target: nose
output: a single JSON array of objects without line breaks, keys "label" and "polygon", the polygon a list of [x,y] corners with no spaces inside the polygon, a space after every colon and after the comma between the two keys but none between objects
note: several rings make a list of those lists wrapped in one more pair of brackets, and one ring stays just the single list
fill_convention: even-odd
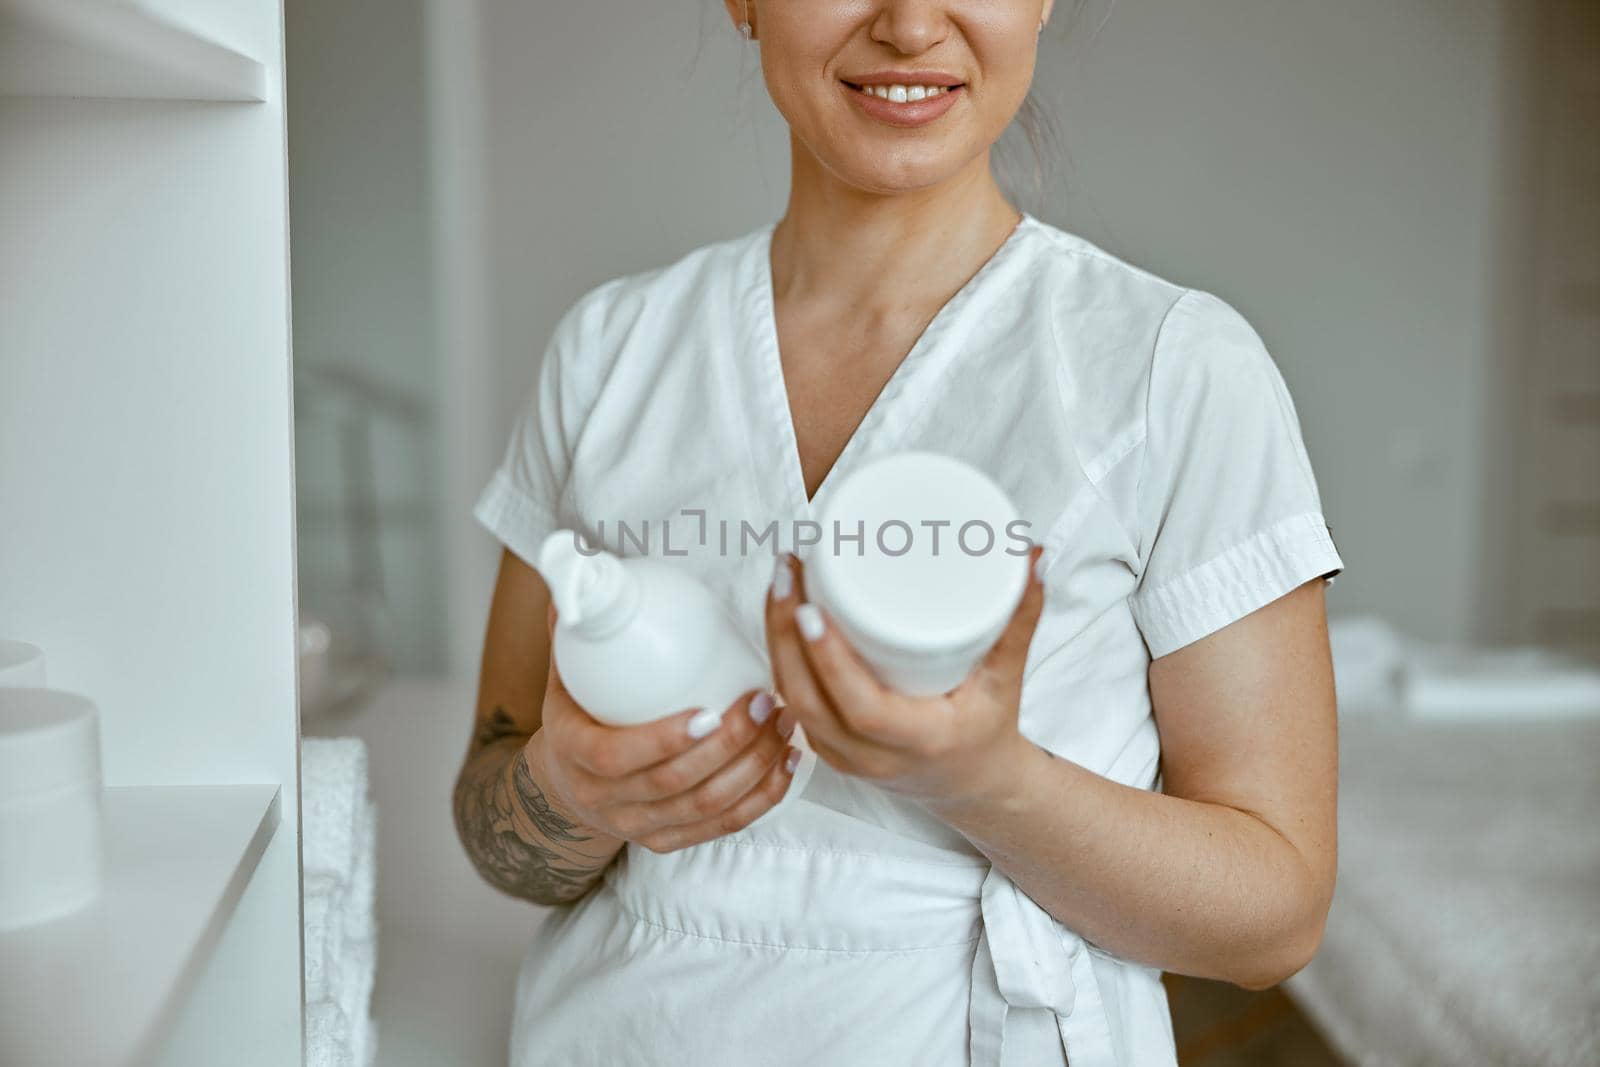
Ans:
[{"label": "nose", "polygon": [[948,0],[883,0],[871,25],[870,35],[874,41],[887,45],[903,55],[917,55],[925,53],[943,41],[951,30],[951,22],[945,9]]}]

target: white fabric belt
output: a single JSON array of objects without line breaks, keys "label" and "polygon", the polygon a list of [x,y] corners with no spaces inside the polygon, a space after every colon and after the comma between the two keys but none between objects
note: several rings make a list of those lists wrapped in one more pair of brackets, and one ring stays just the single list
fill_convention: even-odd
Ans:
[{"label": "white fabric belt", "polygon": [[[1119,1067],[1116,1051],[1093,963],[1084,940],[1061,926],[999,870],[991,868],[982,886],[980,900],[983,928],[973,965],[970,1015],[972,1067],[1002,1067],[1004,1052],[1004,1025],[1010,1009],[1047,1009],[1055,1014],[1062,1047],[1072,1067]],[[1014,1049],[1013,1063],[1035,1062],[1035,1057]]]}]

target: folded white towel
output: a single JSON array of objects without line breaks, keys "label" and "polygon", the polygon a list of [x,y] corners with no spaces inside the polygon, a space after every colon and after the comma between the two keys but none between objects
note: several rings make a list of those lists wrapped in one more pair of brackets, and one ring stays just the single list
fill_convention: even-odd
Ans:
[{"label": "folded white towel", "polygon": [[343,903],[345,936],[352,939],[373,939],[376,935],[375,923],[376,835],[376,808],[374,802],[368,801],[363,804],[355,836],[355,854]]},{"label": "folded white towel", "polygon": [[375,879],[376,873],[376,809],[367,796],[367,762],[364,744],[356,738],[312,739],[302,742],[303,903],[308,1067],[363,1067],[375,1061],[376,1031],[369,1018],[376,963]]},{"label": "folded white towel", "polygon": [[1408,658],[1403,674],[1403,696],[1407,712],[1419,718],[1521,719],[1600,716],[1600,670],[1551,650],[1535,648],[1483,648],[1418,645]]},{"label": "folded white towel", "polygon": [[346,941],[344,926],[346,911],[345,893],[336,881],[325,877],[310,876],[304,882],[303,906],[305,995],[308,1002],[334,999],[342,968],[341,962]]},{"label": "folded white towel", "polygon": [[355,864],[359,825],[365,813],[367,782],[367,754],[363,742],[356,738],[308,738],[303,740],[301,751],[301,784],[304,870],[307,875],[326,876],[348,883]]},{"label": "folded white towel", "polygon": [[351,1030],[349,1037],[352,1045],[360,1044],[359,1031],[369,1015],[375,975],[375,943],[371,941],[346,942],[342,956],[334,999],[350,1022]]},{"label": "folded white towel", "polygon": [[1398,679],[1407,646],[1406,640],[1383,618],[1370,615],[1334,616],[1327,623],[1340,712],[1370,711],[1392,708],[1396,702]]},{"label": "folded white towel", "polygon": [[363,1035],[363,1044],[356,1050],[360,1058],[356,1061],[360,1067],[373,1067],[376,1063],[378,1040],[378,1028],[376,1020],[369,1019]]},{"label": "folded white towel", "polygon": [[306,1067],[359,1067],[351,1037],[353,1030],[348,1020],[337,1004],[330,1001],[309,1002],[306,1007]]}]

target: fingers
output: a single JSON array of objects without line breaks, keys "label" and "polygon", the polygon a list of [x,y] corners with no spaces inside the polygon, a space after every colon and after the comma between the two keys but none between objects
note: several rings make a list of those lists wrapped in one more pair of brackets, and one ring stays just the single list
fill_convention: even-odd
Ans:
[{"label": "fingers", "polygon": [[1005,691],[1019,689],[1028,651],[1042,613],[1044,601],[1044,586],[1038,574],[1038,567],[1043,549],[1036,545],[1030,552],[1027,584],[1022,597],[1011,619],[994,646],[981,662],[965,685],[981,684]]},{"label": "fingers", "polygon": [[655,829],[699,823],[728,811],[762,781],[774,765],[785,760],[792,746],[770,726],[745,748],[690,788],[650,802],[622,807],[615,814],[616,821],[625,829],[647,827]]},{"label": "fingers", "polygon": [[893,713],[896,695],[883,684],[818,605],[806,604],[796,608],[796,627],[801,639],[802,651],[820,688],[827,698],[838,719],[847,730],[869,741],[896,747],[911,744],[925,725],[914,718]]},{"label": "fingers", "polygon": [[798,763],[799,752],[791,748],[786,756],[768,768],[757,784],[727,809],[701,821],[684,825],[665,827],[642,836],[637,842],[656,852],[668,852],[687,847],[743,830],[782,800],[792,780],[793,768]]},{"label": "fingers", "polygon": [[[787,748],[787,735],[781,734],[771,694],[755,691],[742,697],[726,711],[716,729],[681,754],[629,775],[613,783],[615,799],[620,803],[649,802],[675,798],[699,787],[713,776],[721,773],[737,760],[766,757],[768,764]],[[735,795],[740,795],[754,784],[757,773]]]},{"label": "fingers", "polygon": [[769,653],[776,687],[783,698],[787,714],[797,717],[806,727],[807,737],[836,745],[842,742],[847,731],[814,674],[803,649],[795,610],[800,606],[798,561],[785,552],[777,562],[773,584],[769,591],[766,616]]},{"label": "fingers", "polygon": [[[685,753],[728,720],[727,710],[691,708],[649,723],[630,726],[614,726],[598,722],[572,700],[552,668],[552,679],[546,702],[544,721],[567,758],[590,774],[607,779],[619,779]],[[742,711],[732,719],[749,721],[743,710],[747,697],[734,706]],[[747,742],[754,726],[740,727]]]}]

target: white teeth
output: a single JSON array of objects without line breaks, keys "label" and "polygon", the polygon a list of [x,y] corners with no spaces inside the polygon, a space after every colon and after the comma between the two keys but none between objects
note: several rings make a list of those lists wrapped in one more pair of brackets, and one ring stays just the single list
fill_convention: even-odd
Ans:
[{"label": "white teeth", "polygon": [[900,84],[882,85],[860,86],[860,92],[897,103],[914,102],[935,97],[947,91],[947,86],[908,86]]}]

